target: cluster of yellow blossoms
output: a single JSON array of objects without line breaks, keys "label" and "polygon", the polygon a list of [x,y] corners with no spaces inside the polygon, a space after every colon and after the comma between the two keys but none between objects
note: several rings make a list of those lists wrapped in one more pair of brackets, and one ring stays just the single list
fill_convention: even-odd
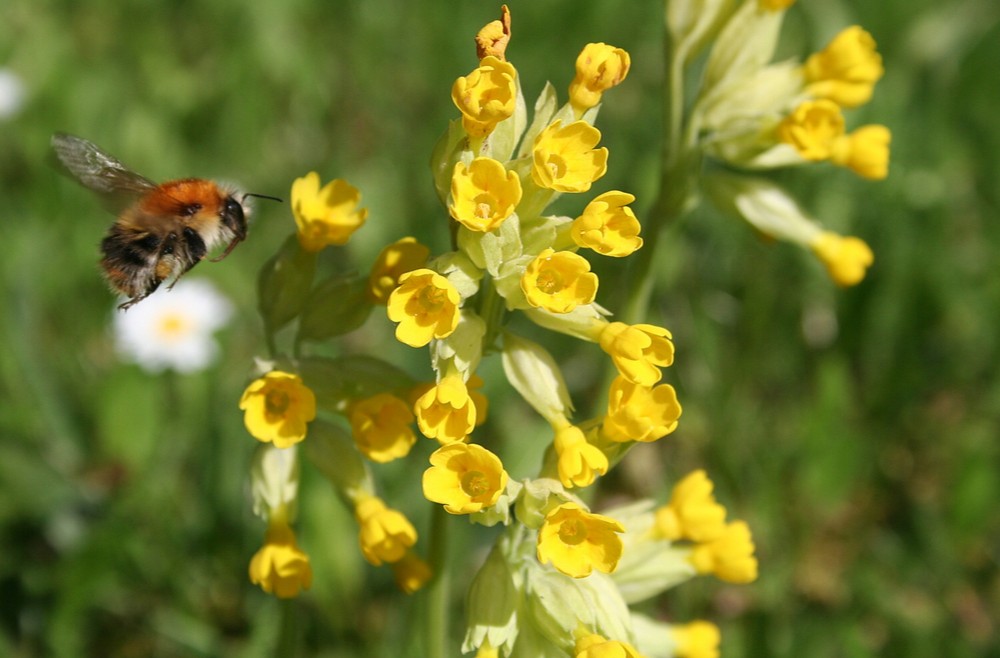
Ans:
[{"label": "cluster of yellow blossoms", "polygon": [[675,118],[678,123],[673,147],[678,154],[675,164],[680,168],[705,157],[721,160],[738,171],[711,172],[699,181],[709,198],[719,207],[747,221],[763,235],[800,244],[815,253],[838,286],[858,284],[873,261],[873,253],[862,240],[826,230],[804,212],[784,188],[752,172],[824,161],[847,168],[870,181],[883,179],[888,175],[890,132],[884,125],[864,125],[848,133],[843,112],[868,102],[884,70],[872,36],[859,26],[848,27],[835,36],[823,50],[809,56],[804,63],[793,60],[771,63],[786,10],[795,0],[746,0],[738,4],[718,2],[667,2],[672,62],[677,79],[709,42],[714,42],[707,55],[702,82],[686,116]]},{"label": "cluster of yellow blossoms", "polygon": [[[622,259],[644,246],[631,194],[613,189],[585,200],[576,218],[545,212],[562,194],[586,194],[607,171],[609,155],[594,124],[604,93],[626,79],[631,63],[627,52],[604,43],[588,44],[578,56],[568,102],[560,105],[554,86],[546,84],[529,115],[516,69],[506,58],[511,20],[505,6],[502,19],[486,26],[477,37],[479,64],[453,84],[451,97],[460,114],[435,147],[432,166],[436,191],[452,220],[453,251],[434,256],[411,236],[384,247],[367,275],[337,274],[316,282],[316,254],[330,245],[343,245],[367,218],[357,190],[340,179],[323,185],[313,172],[292,185],[292,208],[298,229],[260,273],[259,297],[270,354],[240,400],[248,432],[261,442],[252,469],[255,511],[269,522],[264,546],[250,562],[250,579],[278,597],[293,597],[312,582],[311,564],[290,530],[296,510],[300,448],[354,511],[361,553],[372,565],[390,565],[402,590],[414,593],[432,578],[432,567],[418,555],[415,525],[378,496],[372,466],[407,457],[418,444],[416,431],[437,442],[421,479],[424,498],[478,524],[506,527],[470,586],[464,651],[483,656],[717,656],[719,630],[709,622],[670,626],[628,608],[702,573],[738,584],[756,580],[757,563],[747,523],[728,520],[704,471],[680,480],[666,505],[645,501],[597,514],[575,492],[606,474],[634,444],[658,441],[675,430],[682,412],[674,388],[660,379],[675,358],[671,333],[661,326],[614,321],[597,302],[600,283],[585,254]],[[784,10],[793,0],[746,0],[737,7],[727,2],[669,2],[667,11],[674,65],[683,66],[714,37],[700,94],[693,106],[666,166],[686,166],[707,155],[748,170],[827,160],[873,179],[887,175],[888,130],[868,125],[847,135],[841,110],[866,101],[882,71],[869,34],[852,27],[803,64],[769,64]],[[703,185],[713,199],[747,219],[761,232],[806,244],[825,262],[835,281],[846,286],[861,280],[872,256],[864,242],[822,230],[774,183],[742,173],[708,174]],[[536,478],[512,479],[499,456],[472,437],[489,414],[478,371],[481,361],[499,350],[506,380],[551,428],[551,442]],[[515,312],[539,327],[595,344],[608,355],[617,373],[607,392],[607,408],[596,418],[574,419],[572,398],[556,359],[541,345],[513,331],[508,322]],[[382,305],[400,343],[429,350],[435,381],[422,383],[376,356],[303,356],[301,346],[352,332]],[[292,357],[277,351],[276,333],[298,321]]]}]

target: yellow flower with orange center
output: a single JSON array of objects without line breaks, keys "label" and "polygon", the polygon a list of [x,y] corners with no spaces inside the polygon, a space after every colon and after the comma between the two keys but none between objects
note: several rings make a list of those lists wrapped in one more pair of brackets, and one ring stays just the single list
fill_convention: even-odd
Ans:
[{"label": "yellow flower with orange center", "polygon": [[367,290],[368,298],[374,303],[386,305],[391,292],[398,286],[400,276],[407,272],[422,268],[426,264],[430,251],[428,247],[420,243],[413,237],[404,237],[382,249],[374,263],[369,276],[369,284]]},{"label": "yellow flower with orange center", "polygon": [[599,475],[605,475],[609,467],[607,456],[599,449],[588,442],[586,436],[579,427],[572,425],[567,425],[557,431],[554,439],[553,446],[558,456],[557,467],[560,481],[566,488],[590,486]]},{"label": "yellow flower with orange center", "polygon": [[329,245],[344,245],[354,232],[364,223],[367,217],[367,209],[357,209],[361,196],[358,190],[345,181],[338,179],[332,180],[321,188],[319,173],[311,172],[304,177],[296,179],[293,183],[291,192],[292,210],[298,229],[298,238],[303,250],[311,252],[316,252]]},{"label": "yellow flower with orange center", "polygon": [[521,278],[520,284],[528,303],[532,306],[556,313],[568,313],[578,306],[591,303],[595,300],[598,283],[598,277],[590,271],[590,264],[586,259],[574,253],[566,251],[555,252],[552,248],[547,248],[538,255],[526,268]]},{"label": "yellow flower with orange center", "polygon": [[831,100],[820,99],[820,100],[802,102],[793,112],[784,119],[777,129],[777,136],[780,141],[792,145],[803,159],[810,161],[820,161],[830,159],[835,141],[845,134],[844,119],[839,106]]},{"label": "yellow flower with orange center", "polygon": [[522,196],[520,180],[515,171],[507,171],[501,162],[486,157],[474,158],[468,166],[462,162],[456,163],[451,186],[451,197],[448,206],[451,216],[469,229],[478,232],[486,232],[494,230],[513,213]]},{"label": "yellow flower with orange center", "polygon": [[619,375],[612,383],[609,392],[608,410],[602,426],[602,432],[605,438],[618,442],[636,441],[643,442],[655,441],[672,432],[676,429],[682,410],[673,387],[666,383],[651,388],[633,382]]},{"label": "yellow flower with orange center", "polygon": [[592,183],[603,176],[607,169],[608,150],[604,147],[594,149],[602,136],[597,129],[583,121],[576,121],[564,126],[557,120],[547,127],[536,137],[533,145],[531,178],[538,187],[562,192],[584,192],[590,189]]},{"label": "yellow flower with orange center", "polygon": [[386,393],[381,393],[374,396],[360,400],[351,405],[349,416],[354,440],[360,452],[375,462],[384,463],[406,456],[417,439],[411,426],[414,420],[414,416],[409,405],[405,401]]},{"label": "yellow flower with orange center", "polygon": [[630,57],[627,51],[604,43],[590,43],[583,48],[576,61],[576,73],[569,89],[570,102],[579,114],[599,103],[604,92],[620,84],[628,74],[630,67]]},{"label": "yellow flower with orange center", "polygon": [[429,269],[424,268],[408,272],[400,276],[398,285],[389,296],[387,307],[387,313],[390,320],[399,323],[395,333],[397,340],[413,347],[423,347],[435,338],[444,338],[451,334],[458,325],[460,297],[458,292],[446,278]]},{"label": "yellow flower with orange center", "polygon": [[277,448],[286,448],[303,440],[306,436],[308,423],[316,418],[316,402],[314,393],[306,386],[298,375],[273,370],[251,383],[244,391],[238,407],[244,411],[244,422],[249,433],[260,442],[272,442]]},{"label": "yellow flower with orange center", "polygon": [[810,246],[815,255],[821,260],[826,268],[831,279],[838,285],[844,287],[855,285],[864,279],[867,268],[872,265],[874,258],[872,251],[866,243],[859,238],[851,236],[843,236],[827,231],[819,234]]},{"label": "yellow flower with orange center", "polygon": [[807,92],[815,97],[828,99],[845,108],[856,107],[870,100],[875,85],[885,72],[872,35],[856,24],[841,31],[822,51],[812,54],[805,62],[803,70],[807,83]]},{"label": "yellow flower with orange center", "polygon": [[643,241],[639,234],[641,228],[638,220],[628,205],[636,200],[634,196],[625,192],[611,191],[599,195],[586,206],[582,214],[574,220],[571,226],[571,235],[577,246],[589,248],[603,255],[615,257],[623,257],[631,254],[642,246]]},{"label": "yellow flower with orange center", "polygon": [[624,532],[623,526],[612,518],[588,512],[576,503],[564,503],[548,513],[539,531],[537,543],[537,559],[544,564],[550,563],[561,573],[574,578],[586,577],[595,570],[605,573],[614,572],[622,553],[622,542],[618,534]]},{"label": "yellow flower with orange center", "polygon": [[756,580],[758,573],[758,563],[754,554],[755,548],[749,527],[744,521],[736,521],[727,525],[719,536],[707,542],[696,544],[688,558],[699,574],[713,574],[721,580],[738,584],[746,584]]},{"label": "yellow flower with orange center", "polygon": [[426,437],[437,440],[443,444],[464,441],[477,424],[477,406],[463,378],[457,374],[444,376],[436,385],[431,387],[418,398],[414,406],[415,413],[419,429]]},{"label": "yellow flower with orange center", "polygon": [[264,546],[253,556],[249,565],[249,579],[267,592],[281,598],[291,598],[297,596],[302,589],[309,589],[312,581],[312,572],[308,555],[298,547],[294,533],[285,520],[279,516],[271,520],[265,536]]},{"label": "yellow flower with orange center", "polygon": [[355,503],[355,517],[359,525],[359,541],[363,555],[368,562],[375,566],[379,566],[384,563],[394,563],[404,558],[410,548],[417,542],[417,532],[410,522],[401,512],[387,507],[383,501],[376,496],[364,496]]},{"label": "yellow flower with orange center", "polygon": [[674,347],[671,334],[667,329],[649,324],[628,325],[620,322],[610,322],[600,330],[599,343],[602,349],[609,354],[621,375],[634,382],[643,386],[652,386],[661,379],[662,374],[659,368],[669,366],[674,362]]},{"label": "yellow flower with orange center", "polygon": [[497,124],[513,115],[517,98],[516,72],[512,64],[490,55],[482,59],[479,66],[468,75],[457,79],[452,88],[452,99],[457,108],[461,111],[463,127],[471,137],[484,137],[494,130]]},{"label": "yellow flower with orange center", "polygon": [[424,472],[422,483],[424,496],[429,500],[444,505],[444,509],[451,514],[470,514],[494,506],[506,488],[509,477],[500,460],[495,454],[476,444],[454,443],[439,448],[430,457],[431,467]]}]

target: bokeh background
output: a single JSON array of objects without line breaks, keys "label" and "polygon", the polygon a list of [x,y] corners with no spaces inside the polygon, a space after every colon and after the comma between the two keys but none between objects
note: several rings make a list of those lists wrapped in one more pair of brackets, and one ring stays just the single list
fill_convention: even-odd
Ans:
[{"label": "bokeh background", "polygon": [[[446,250],[446,216],[435,197],[427,165],[434,142],[457,112],[449,99],[451,81],[475,67],[471,35],[499,12],[499,3],[287,0],[141,2],[134,0],[5,0],[0,6],[0,67],[23,83],[23,104],[0,120],[0,592],[0,656],[273,656],[281,622],[297,624],[302,656],[417,655],[412,633],[421,599],[397,593],[388,570],[371,568],[359,557],[353,520],[321,477],[304,467],[299,540],[314,560],[315,585],[286,607],[247,582],[246,567],[265,530],[250,510],[246,472],[253,447],[236,405],[263,340],[255,308],[255,273],[293,228],[288,205],[260,204],[248,241],[222,264],[203,264],[190,276],[209,279],[234,302],[235,318],[223,332],[217,364],[198,374],[150,374],[116,356],[110,329],[114,303],[96,268],[98,243],[111,219],[87,192],[54,172],[47,162],[48,139],[56,129],[87,136],[154,180],[196,175],[238,181],[247,190],[286,197],[292,180],[312,170],[359,186],[371,218],[348,247],[324,254],[323,269],[366,270],[382,244],[408,234]],[[654,446],[641,446],[601,487],[603,499],[667,494],[670,484],[693,468],[707,468],[722,503],[753,527],[761,568],[759,582],[739,588],[703,578],[672,591],[652,607],[664,619],[712,618],[723,629],[723,656],[1000,656],[1000,379],[996,375],[1000,334],[1000,167],[1000,6],[992,0],[800,0],[787,17],[779,55],[804,56],[854,22],[874,33],[887,70],[871,104],[851,113],[850,124],[885,123],[894,131],[889,180],[872,184],[828,167],[805,168],[780,177],[827,226],[868,240],[877,258],[864,283],[848,291],[836,289],[810,255],[789,245],[763,243],[746,227],[703,206],[664,241],[652,320],[673,330],[679,357],[665,379],[677,387],[685,410],[679,431]],[[662,4],[654,0],[615,3],[509,0],[515,30],[510,50],[529,102],[550,79],[564,94],[578,49],[591,40],[626,47],[635,67],[626,83],[607,96],[598,125],[611,152],[609,173],[594,189],[634,191],[640,217],[656,193],[662,72]],[[495,359],[485,367],[492,441],[546,433],[503,380]],[[429,376],[425,352],[394,346],[388,321],[377,314],[360,330],[316,352],[377,351],[418,376]],[[431,447],[421,443],[408,460],[377,469],[384,496],[426,527],[418,480]],[[578,406],[586,408],[603,360],[594,347],[548,337],[575,382]],[[488,535],[456,522],[456,561],[470,566]],[[529,475],[539,455],[537,453],[499,448],[514,475]],[[618,265],[601,263],[602,301],[614,310]]]}]

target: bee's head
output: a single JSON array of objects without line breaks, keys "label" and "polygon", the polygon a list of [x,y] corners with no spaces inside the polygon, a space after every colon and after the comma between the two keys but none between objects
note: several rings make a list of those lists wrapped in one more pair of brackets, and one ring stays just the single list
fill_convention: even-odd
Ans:
[{"label": "bee's head", "polygon": [[282,200],[276,197],[251,193],[243,193],[237,201],[236,194],[230,194],[223,199],[220,212],[220,218],[223,224],[234,236],[222,254],[214,260],[220,260],[224,258],[232,251],[234,247],[247,237],[247,217],[251,211],[246,197],[253,197],[269,199],[281,202]]}]

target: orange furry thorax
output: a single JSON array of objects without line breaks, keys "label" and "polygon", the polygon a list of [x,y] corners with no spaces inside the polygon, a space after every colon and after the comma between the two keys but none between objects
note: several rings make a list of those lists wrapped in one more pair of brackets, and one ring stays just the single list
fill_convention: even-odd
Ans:
[{"label": "orange furry thorax", "polygon": [[200,206],[199,213],[218,215],[224,196],[217,184],[209,180],[194,178],[189,178],[165,182],[151,191],[140,200],[139,205],[141,211],[153,215],[177,215],[186,207],[196,204]]}]

